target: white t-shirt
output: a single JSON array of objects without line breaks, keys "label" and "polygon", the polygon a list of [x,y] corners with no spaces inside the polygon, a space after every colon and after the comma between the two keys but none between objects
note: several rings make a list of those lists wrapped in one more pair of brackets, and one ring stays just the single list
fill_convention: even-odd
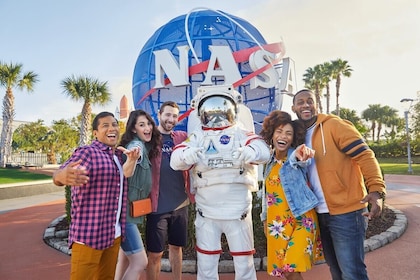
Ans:
[{"label": "white t-shirt", "polygon": [[[310,183],[313,191],[320,203],[318,205],[315,209],[317,213],[329,213],[329,211],[323,192],[319,178],[316,166],[315,159],[312,159],[310,165],[307,167],[309,178]],[[307,129],[306,136],[306,146],[312,148],[312,138],[315,125],[313,125]]]},{"label": "white t-shirt", "polygon": [[118,238],[120,235],[121,237],[121,228],[120,219],[122,207],[123,189],[124,177],[123,173],[123,169],[116,155],[114,155],[114,161],[119,169],[120,171],[120,190],[118,206],[118,210],[116,216],[115,233],[115,238]]}]

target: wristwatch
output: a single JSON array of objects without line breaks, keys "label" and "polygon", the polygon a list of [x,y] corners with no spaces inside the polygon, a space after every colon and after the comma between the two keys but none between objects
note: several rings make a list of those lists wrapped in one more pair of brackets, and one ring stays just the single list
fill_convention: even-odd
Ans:
[{"label": "wristwatch", "polygon": [[385,192],[377,191],[375,191],[379,194],[379,198],[383,200],[385,199],[386,195],[386,193]]}]

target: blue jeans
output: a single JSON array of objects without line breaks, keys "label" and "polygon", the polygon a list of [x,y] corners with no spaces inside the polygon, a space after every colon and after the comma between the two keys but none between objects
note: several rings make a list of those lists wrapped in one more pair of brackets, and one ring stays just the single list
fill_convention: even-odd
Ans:
[{"label": "blue jeans", "polygon": [[137,226],[137,224],[131,223],[126,223],[126,233],[124,241],[121,242],[121,247],[122,249],[125,253],[127,255],[135,254],[144,250],[144,247],[140,232]]},{"label": "blue jeans", "polygon": [[318,214],[318,218],[320,229],[322,244],[326,261],[329,266],[331,275],[333,280],[368,280],[366,266],[364,262],[364,243],[367,226],[367,218],[361,215],[368,210],[362,209],[356,211],[339,215],[331,215],[328,213]]}]

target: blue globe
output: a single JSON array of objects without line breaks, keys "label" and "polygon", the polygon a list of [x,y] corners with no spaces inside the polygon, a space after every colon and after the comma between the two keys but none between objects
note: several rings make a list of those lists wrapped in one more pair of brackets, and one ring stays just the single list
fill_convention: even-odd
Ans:
[{"label": "blue globe", "polygon": [[[196,55],[189,55],[189,67],[196,65],[196,56],[200,62],[208,60],[211,55],[208,46],[229,46],[233,52],[266,44],[265,40],[258,30],[248,22],[238,17],[220,11],[208,10],[200,10],[176,17],[161,27],[151,36],[142,49],[135,64],[132,89],[133,99],[135,109],[142,109],[150,113],[157,123],[158,110],[162,103],[169,100],[177,102],[180,107],[181,116],[190,110],[190,102],[197,89],[205,79],[205,73],[194,74],[189,76],[190,86],[173,86],[169,84],[163,89],[152,90],[155,84],[155,62],[154,51],[165,49],[169,50],[175,58],[179,60],[179,53],[177,47],[188,45],[188,35],[193,47],[190,53],[194,51]],[[249,81],[239,85],[236,89],[242,94],[244,102],[251,110],[256,128],[258,133],[264,117],[271,111],[277,108],[281,101],[282,96],[276,92],[274,88],[260,88],[250,89]],[[253,72],[247,61],[237,64],[242,77],[246,76]],[[187,124],[187,118],[183,118],[175,129],[186,130]],[[223,79],[213,79],[214,84],[224,84]],[[185,21],[187,17],[187,35],[185,31]]]}]

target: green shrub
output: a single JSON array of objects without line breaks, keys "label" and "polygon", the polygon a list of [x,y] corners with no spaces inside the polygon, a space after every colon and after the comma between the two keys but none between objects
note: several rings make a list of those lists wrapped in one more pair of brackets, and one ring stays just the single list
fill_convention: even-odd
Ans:
[{"label": "green shrub", "polygon": [[71,221],[71,186],[66,185],[65,188],[65,200],[66,198],[65,207],[66,217],[68,221],[69,225]]},{"label": "green shrub", "polygon": [[[264,232],[263,224],[260,218],[261,210],[261,205],[262,201],[260,196],[259,193],[261,192],[255,192],[257,193],[253,193],[253,205],[252,216],[253,220],[254,242],[254,246],[257,250],[256,255],[258,257],[262,257],[266,256],[266,252],[267,240],[265,235]],[[260,247],[264,249],[262,251],[258,251]],[[260,182],[260,186],[261,184],[263,182]]]}]

